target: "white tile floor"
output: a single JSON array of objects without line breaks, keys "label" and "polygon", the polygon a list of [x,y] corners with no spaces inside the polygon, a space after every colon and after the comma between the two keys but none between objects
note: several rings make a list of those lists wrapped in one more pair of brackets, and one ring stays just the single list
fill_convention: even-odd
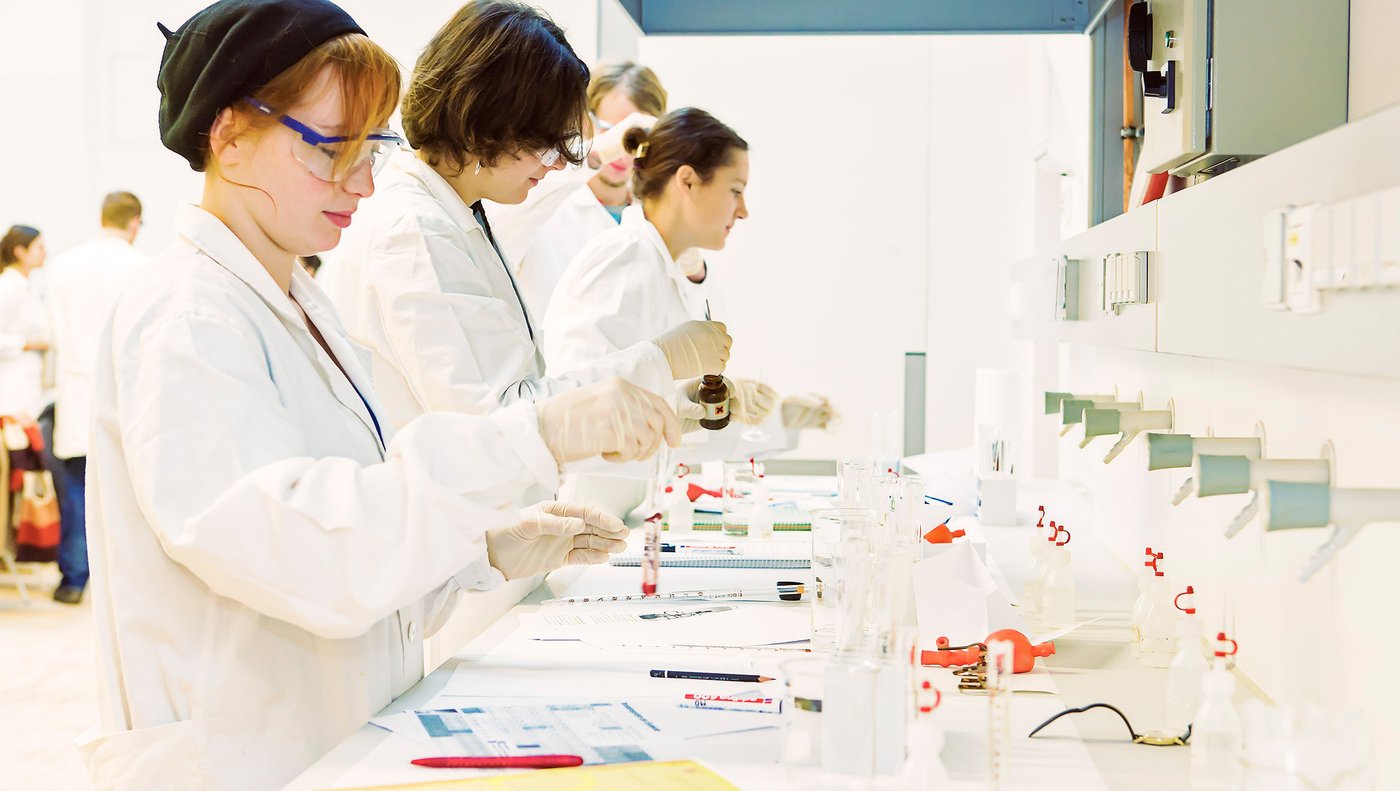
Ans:
[{"label": "white tile floor", "polygon": [[86,598],[78,607],[52,602],[51,593],[57,582],[57,572],[51,565],[30,567],[24,576],[32,601],[27,607],[4,571],[0,571],[0,789],[19,791],[50,789],[66,791],[87,791],[92,788],[73,740],[97,722],[96,685],[91,608]]}]

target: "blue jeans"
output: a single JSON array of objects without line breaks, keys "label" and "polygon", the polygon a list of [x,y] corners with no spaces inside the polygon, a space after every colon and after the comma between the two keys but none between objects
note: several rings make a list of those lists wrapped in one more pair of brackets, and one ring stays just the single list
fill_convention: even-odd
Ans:
[{"label": "blue jeans", "polygon": [[82,589],[86,586],[89,576],[85,522],[85,478],[86,456],[62,459],[53,456],[54,407],[49,404],[37,420],[46,446],[42,456],[52,476],[60,514],[60,541],[57,561],[62,577],[61,585]]}]

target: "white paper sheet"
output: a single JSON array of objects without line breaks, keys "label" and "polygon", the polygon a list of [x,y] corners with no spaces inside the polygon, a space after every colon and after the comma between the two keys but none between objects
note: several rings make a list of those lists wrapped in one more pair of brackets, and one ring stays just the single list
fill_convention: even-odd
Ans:
[{"label": "white paper sheet", "polygon": [[675,754],[682,749],[677,742],[720,735],[780,727],[780,715],[679,707],[680,693],[654,698],[561,699],[546,701],[535,698],[498,698],[438,696],[433,707],[387,715],[370,720],[373,725],[413,740],[438,755],[501,756],[551,754],[582,755],[588,764],[646,760]]}]

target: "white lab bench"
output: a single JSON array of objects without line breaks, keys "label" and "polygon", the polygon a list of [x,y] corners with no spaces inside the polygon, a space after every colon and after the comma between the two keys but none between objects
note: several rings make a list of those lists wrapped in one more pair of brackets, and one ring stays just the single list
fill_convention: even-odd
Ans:
[{"label": "white lab bench", "polygon": [[[1032,740],[1025,739],[1031,728],[1062,708],[1106,701],[1121,709],[1140,732],[1160,725],[1167,671],[1140,667],[1127,648],[1129,612],[1137,594],[1134,576],[1084,531],[1071,540],[1080,618],[1104,617],[1056,642],[1057,655],[1041,661],[1057,694],[1015,694],[1012,704],[1011,788],[1175,790],[1188,787],[1189,750],[1185,747],[1155,747],[1129,744],[1126,728],[1113,713],[1102,709],[1065,717]],[[477,636],[451,659],[386,708],[383,714],[423,707],[442,690],[459,665],[474,666],[489,673],[501,647],[521,625],[520,615],[539,609],[539,602],[581,585],[595,591],[629,591],[638,586],[638,569],[599,566],[558,570],[511,608],[517,594],[495,595],[463,606],[475,608],[466,616]],[[424,753],[421,745],[366,724],[286,786],[293,791],[309,791],[401,782],[424,782],[472,776],[472,770],[422,769],[408,763]],[[987,772],[985,721],[987,698],[959,693],[950,671],[930,668],[918,671],[945,693],[938,715],[947,737],[942,757],[950,778],[946,788],[985,788]],[[696,755],[743,789],[781,789],[790,787],[779,759],[779,728],[695,740]],[[1029,567],[1028,527],[981,527],[972,517],[958,517],[952,526],[967,528],[970,539],[985,542],[992,572],[1016,602]],[[1073,513],[1088,513],[1086,499],[1055,483],[1023,484],[1020,502],[1024,522],[1037,503],[1074,525]],[[663,592],[726,583],[726,570],[664,568],[661,579]],[[530,646],[532,660],[548,660],[552,645],[543,641]],[[657,666],[677,666],[684,654],[660,654]],[[772,579],[800,579],[810,573],[772,570]],[[580,696],[617,697],[616,693],[597,688],[580,690]],[[907,778],[875,787],[910,788]],[[782,487],[775,475],[774,490]]]}]

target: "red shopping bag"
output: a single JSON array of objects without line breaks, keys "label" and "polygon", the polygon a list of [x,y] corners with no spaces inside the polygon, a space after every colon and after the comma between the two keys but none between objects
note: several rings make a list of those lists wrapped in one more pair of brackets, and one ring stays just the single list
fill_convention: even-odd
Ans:
[{"label": "red shopping bag", "polygon": [[56,560],[60,538],[60,522],[58,504],[51,475],[48,471],[23,471],[23,482],[16,499],[15,517],[16,539],[16,560],[20,562],[51,562]]}]

